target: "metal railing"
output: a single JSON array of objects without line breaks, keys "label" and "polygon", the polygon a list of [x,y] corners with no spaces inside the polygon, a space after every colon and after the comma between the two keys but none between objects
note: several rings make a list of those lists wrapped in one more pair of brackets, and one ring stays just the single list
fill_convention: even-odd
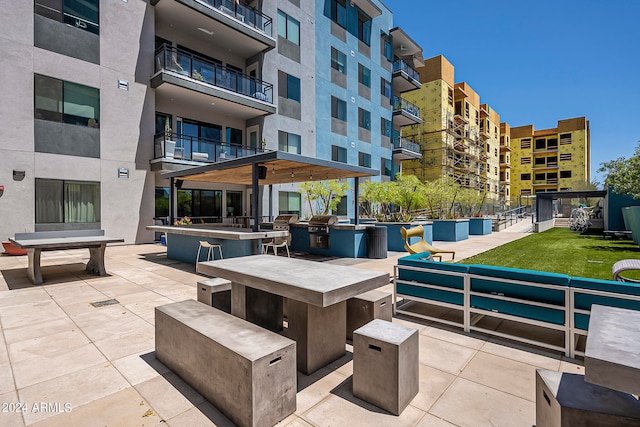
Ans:
[{"label": "metal railing", "polygon": [[233,0],[198,0],[199,2],[219,11],[259,30],[267,35],[272,36],[272,19],[254,8],[241,2],[237,2]]},{"label": "metal railing", "polygon": [[273,85],[241,73],[236,70],[223,66],[210,60],[180,49],[164,44],[155,53],[155,72],[163,70],[169,71],[215,86],[273,104]]},{"label": "metal railing", "polygon": [[522,206],[502,212],[497,212],[493,221],[493,230],[496,231],[503,229],[523,220],[526,217],[531,214],[532,221],[533,223],[533,219],[532,210],[531,206]]},{"label": "metal railing", "polygon": [[239,158],[262,153],[266,151],[261,148],[248,147],[243,145],[227,143],[221,141],[166,132],[162,132],[155,135],[154,140],[154,159],[163,159],[183,160],[205,162],[209,163],[227,159]]},{"label": "metal railing", "polygon": [[398,136],[394,136],[392,143],[394,149],[405,149],[409,151],[417,153],[421,153],[421,146],[414,142],[404,138]]},{"label": "metal railing", "polygon": [[393,73],[400,71],[407,74],[410,79],[418,83],[420,82],[420,76],[418,72],[404,61],[400,59],[398,59],[393,62]]},{"label": "metal railing", "polygon": [[404,99],[394,94],[393,99],[393,111],[402,111],[412,115],[420,119],[420,108]]}]

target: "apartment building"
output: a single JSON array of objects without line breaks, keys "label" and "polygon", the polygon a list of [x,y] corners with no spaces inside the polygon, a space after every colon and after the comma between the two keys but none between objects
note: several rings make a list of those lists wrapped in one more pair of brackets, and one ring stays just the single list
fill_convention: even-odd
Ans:
[{"label": "apartment building", "polygon": [[433,180],[443,176],[453,177],[455,181],[464,187],[486,192],[488,203],[500,203],[500,178],[499,135],[500,117],[489,105],[480,103],[480,97],[466,82],[454,83],[454,67],[444,56],[440,55],[424,61],[424,66],[418,68],[422,88],[404,94],[407,100],[420,108],[421,123],[407,126],[402,131],[403,138],[419,144],[422,154],[422,159],[407,160],[403,162],[404,173],[417,175],[422,181]]},{"label": "apartment building", "polygon": [[[213,222],[250,215],[252,195],[249,187],[231,184],[177,181],[173,200],[169,201],[169,182],[161,174],[275,149],[382,170],[384,180],[393,176],[393,157],[407,151],[393,149],[395,118],[404,114],[401,101],[398,115],[394,107],[394,60],[418,54],[420,49],[392,24],[392,12],[378,0],[321,0],[310,2],[295,0],[256,0],[245,2],[230,0],[84,0],[18,2],[0,18],[0,50],[3,54],[0,110],[5,118],[0,145],[0,185],[5,186],[0,202],[3,221],[0,230],[5,237],[19,231],[101,228],[132,243],[152,240],[154,236],[144,229],[157,218],[166,218],[173,203],[176,217],[187,215]],[[262,192],[259,199],[264,217],[287,211],[308,214],[294,185],[283,184]],[[353,190],[340,206],[338,214],[353,215],[355,207]]]},{"label": "apartment building", "polygon": [[569,190],[575,190],[590,182],[590,136],[589,121],[584,117],[577,117],[558,121],[555,128],[535,130],[533,125],[529,125],[509,128],[505,123],[503,135],[505,143],[510,145],[510,151],[505,151],[505,155],[510,152],[511,176],[511,202],[515,205],[522,201],[522,196],[531,196],[541,192]]}]

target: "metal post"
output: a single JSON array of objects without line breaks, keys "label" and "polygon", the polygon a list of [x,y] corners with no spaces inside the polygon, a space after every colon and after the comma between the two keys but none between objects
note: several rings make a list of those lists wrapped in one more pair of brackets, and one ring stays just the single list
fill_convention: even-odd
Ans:
[{"label": "metal post", "polygon": [[259,208],[258,204],[259,198],[259,164],[255,162],[252,165],[252,204],[253,210],[252,214],[254,221],[252,229],[254,232],[258,232],[259,220]]},{"label": "metal post", "polygon": [[173,225],[175,216],[175,204],[174,200],[175,194],[175,180],[172,176],[170,179],[170,186],[169,191],[170,189],[169,198],[170,198],[169,203],[169,225]]},{"label": "metal post", "polygon": [[354,213],[355,217],[354,220],[354,224],[357,225],[359,224],[359,177],[355,177],[354,180],[354,192],[355,202]]}]

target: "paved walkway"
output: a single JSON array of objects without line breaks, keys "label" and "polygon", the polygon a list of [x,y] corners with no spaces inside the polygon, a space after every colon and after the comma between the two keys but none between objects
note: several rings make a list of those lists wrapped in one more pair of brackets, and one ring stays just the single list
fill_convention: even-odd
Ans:
[{"label": "paved walkway", "polygon": [[[26,277],[26,257],[0,256],[0,405],[0,426],[231,426],[230,421],[154,357],[154,308],[159,305],[196,297],[195,283],[202,277],[195,274],[193,266],[166,259],[165,248],[159,245],[109,246],[106,253],[107,278],[90,275],[83,270],[89,254],[86,250],[43,252],[44,286],[33,286]],[[581,363],[561,356],[438,325],[395,319],[399,323],[418,328],[420,332],[420,392],[400,417],[389,415],[354,397],[351,390],[351,353],[311,376],[298,375],[297,411],[279,425],[286,426],[489,426],[530,426],[535,424],[535,367],[582,373]],[[455,248],[460,259],[526,235],[522,222],[510,229],[462,242],[436,244]],[[355,267],[391,271],[400,253],[395,253],[385,260],[359,260]],[[96,307],[89,303],[116,298],[116,304]]]}]

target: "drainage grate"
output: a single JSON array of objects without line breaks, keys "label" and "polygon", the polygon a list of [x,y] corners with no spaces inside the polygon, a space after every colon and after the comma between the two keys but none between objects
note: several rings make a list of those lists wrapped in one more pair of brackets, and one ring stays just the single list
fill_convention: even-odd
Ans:
[{"label": "drainage grate", "polygon": [[96,308],[101,307],[117,304],[119,304],[119,301],[115,299],[111,299],[107,300],[89,303]]}]

